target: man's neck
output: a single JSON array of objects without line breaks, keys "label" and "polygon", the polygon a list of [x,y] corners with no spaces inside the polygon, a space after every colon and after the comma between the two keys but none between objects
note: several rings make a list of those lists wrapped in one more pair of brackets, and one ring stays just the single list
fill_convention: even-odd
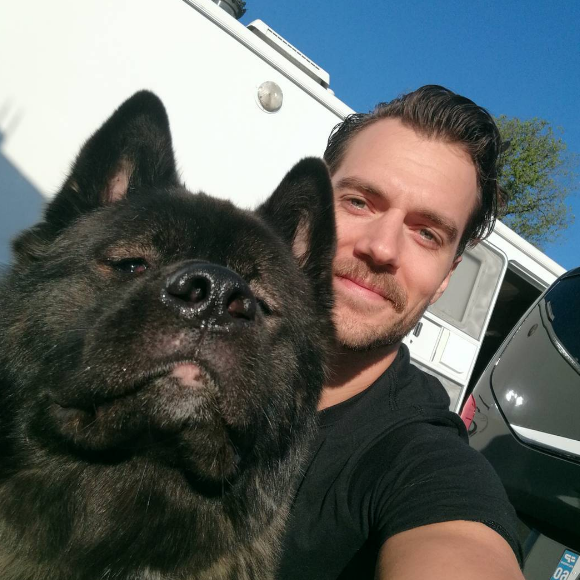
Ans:
[{"label": "man's neck", "polygon": [[349,399],[368,388],[395,360],[400,344],[364,352],[352,351],[340,346],[331,364],[332,373],[324,388],[318,408],[320,410],[330,407]]}]

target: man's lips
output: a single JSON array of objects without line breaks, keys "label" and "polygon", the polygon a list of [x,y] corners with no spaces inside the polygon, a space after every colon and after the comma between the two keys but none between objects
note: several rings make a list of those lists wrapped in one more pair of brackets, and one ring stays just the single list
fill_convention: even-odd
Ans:
[{"label": "man's lips", "polygon": [[382,269],[374,268],[360,261],[345,258],[334,261],[334,286],[336,291],[340,293],[346,298],[361,304],[367,303],[373,310],[386,304],[392,305],[396,312],[400,314],[404,312],[407,304],[407,296],[401,284],[395,279],[394,275],[387,272]]},{"label": "man's lips", "polygon": [[342,287],[351,292],[356,292],[362,297],[369,299],[380,301],[383,301],[388,299],[382,290],[363,281],[340,275],[335,275],[335,279]]}]

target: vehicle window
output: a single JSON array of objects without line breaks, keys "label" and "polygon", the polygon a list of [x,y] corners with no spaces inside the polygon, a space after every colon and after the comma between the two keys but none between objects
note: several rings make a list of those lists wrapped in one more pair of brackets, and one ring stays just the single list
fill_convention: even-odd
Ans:
[{"label": "vehicle window", "polygon": [[580,362],[580,272],[575,275],[561,279],[545,296],[546,306],[553,331],[560,343],[575,360]]},{"label": "vehicle window", "polygon": [[439,300],[429,307],[429,311],[474,338],[479,340],[483,334],[484,326],[505,271],[506,263],[505,257],[497,253],[488,246],[480,244],[474,248],[467,250],[463,255],[462,261],[452,276],[447,288]]}]

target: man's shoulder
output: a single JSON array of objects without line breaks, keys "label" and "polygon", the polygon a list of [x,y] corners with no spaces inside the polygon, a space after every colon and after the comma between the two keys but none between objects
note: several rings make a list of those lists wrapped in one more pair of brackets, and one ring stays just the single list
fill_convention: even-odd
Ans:
[{"label": "man's shoulder", "polygon": [[489,522],[490,527],[500,532],[517,552],[516,530],[514,513],[499,478],[484,456],[469,446],[466,440],[450,425],[424,421],[408,422],[394,430],[365,451],[350,474],[349,485],[349,509],[353,514],[362,505],[368,505],[371,522],[369,526],[379,545],[395,534],[420,526],[454,520]]},{"label": "man's shoulder", "polygon": [[424,420],[431,418],[444,417],[449,420],[454,414],[449,413],[450,400],[446,390],[438,379],[412,364],[407,346],[403,344],[400,348],[396,359],[375,382],[364,391],[350,412],[345,413],[345,419],[354,427],[367,421],[372,421],[374,417],[379,417],[383,420],[388,416],[387,424],[392,420],[399,423],[406,417]]},{"label": "man's shoulder", "polygon": [[437,464],[441,466],[448,465],[457,471],[470,470],[484,458],[469,447],[465,426],[460,417],[448,409],[448,400],[439,395],[423,396],[422,389],[431,383],[431,377],[425,378],[423,371],[417,371],[419,385],[413,384],[398,385],[395,389],[381,389],[379,397],[374,393],[343,416],[339,422],[321,435],[322,444],[314,461],[326,475],[333,470],[340,471],[352,485],[364,487],[366,491],[372,491],[375,485],[384,486],[386,481],[398,477],[395,465],[403,466],[412,458],[427,465],[427,471]]},{"label": "man's shoulder", "polygon": [[434,523],[458,520],[487,521],[506,531],[503,535],[514,545],[513,514],[499,480],[484,457],[468,446],[464,424],[458,416],[448,410],[449,401],[439,381],[411,365],[405,347],[394,365],[368,389],[333,415],[334,420],[323,425],[309,466],[296,498],[284,552],[286,578],[303,577],[307,578],[338,577],[341,570],[355,570],[350,577],[359,578],[363,564],[374,566],[377,550],[387,539],[403,531]]}]

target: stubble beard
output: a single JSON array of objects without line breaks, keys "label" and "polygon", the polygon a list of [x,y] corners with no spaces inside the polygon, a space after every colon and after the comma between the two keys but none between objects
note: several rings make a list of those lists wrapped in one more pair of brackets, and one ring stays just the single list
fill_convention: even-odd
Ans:
[{"label": "stubble beard", "polygon": [[399,344],[415,327],[428,307],[428,303],[414,313],[409,314],[387,324],[379,326],[375,324],[362,322],[357,316],[350,313],[342,313],[336,310],[334,319],[336,328],[337,341],[344,349],[359,352],[367,352]]},{"label": "stubble beard", "polygon": [[[411,312],[407,312],[408,299],[405,291],[390,273],[375,271],[362,261],[336,260],[334,266],[335,275],[350,277],[370,284],[373,288],[377,288],[386,299],[390,301],[393,309],[393,315],[390,320],[379,325],[372,319],[373,304],[369,303],[366,308],[364,302],[353,302],[351,309],[347,303],[343,308],[337,307],[334,312],[334,319],[338,343],[345,349],[358,352],[366,352],[395,345],[401,342],[405,336],[413,330],[423,315],[430,303],[430,298]],[[367,314],[367,321],[362,315]]]}]

